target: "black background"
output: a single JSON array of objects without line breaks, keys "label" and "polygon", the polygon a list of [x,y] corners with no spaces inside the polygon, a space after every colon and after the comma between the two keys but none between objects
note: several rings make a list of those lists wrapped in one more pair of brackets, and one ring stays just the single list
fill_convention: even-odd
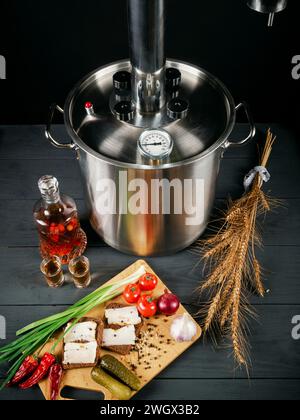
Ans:
[{"label": "black background", "polygon": [[[54,101],[62,105],[69,91],[78,80],[97,67],[128,56],[126,0],[25,0],[1,0],[0,11],[0,53],[7,59],[7,80],[0,80],[0,124],[45,123],[48,105]],[[286,11],[276,15],[274,28],[267,28],[267,16],[251,11],[246,5],[246,0],[167,0],[167,56],[188,61],[201,66],[221,79],[231,91],[237,101],[246,99],[250,104],[257,122],[284,122],[290,125],[297,124],[300,106],[300,82],[292,79],[292,57],[300,54],[299,35],[300,1],[290,0]]]}]

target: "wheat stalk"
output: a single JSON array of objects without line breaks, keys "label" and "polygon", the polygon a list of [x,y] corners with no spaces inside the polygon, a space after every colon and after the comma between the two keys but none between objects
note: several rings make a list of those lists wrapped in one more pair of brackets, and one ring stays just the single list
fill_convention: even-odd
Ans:
[{"label": "wheat stalk", "polygon": [[234,300],[235,296],[233,292],[233,288],[235,284],[235,277],[233,274],[228,282],[223,292],[222,299],[222,309],[220,317],[220,323],[221,329],[223,329],[230,316],[234,302]]},{"label": "wheat stalk", "polygon": [[[248,370],[249,359],[248,354],[247,333],[245,315],[251,313],[248,301],[246,297],[249,281],[259,295],[263,297],[265,292],[262,277],[262,269],[255,253],[257,245],[261,245],[261,239],[257,227],[257,216],[267,213],[277,202],[266,195],[261,189],[263,182],[261,177],[257,174],[249,190],[239,200],[229,201],[228,206],[221,219],[221,226],[214,235],[205,241],[197,242],[194,249],[198,252],[200,251],[205,262],[206,278],[203,284],[198,287],[197,292],[209,291],[211,297],[207,306],[199,310],[198,315],[203,315],[203,326],[204,332],[210,331],[214,325],[230,337],[235,359],[238,365],[243,366]],[[275,139],[269,128],[260,160],[260,166],[266,167],[270,157]]]},{"label": "wheat stalk", "polygon": [[203,328],[204,332],[207,332],[210,328],[214,319],[215,319],[219,306],[221,298],[221,290],[219,290],[215,297],[213,299],[210,305],[209,306],[207,314]]},{"label": "wheat stalk", "polygon": [[257,292],[261,297],[264,297],[265,293],[265,289],[263,285],[262,276],[261,272],[262,272],[261,266],[259,262],[256,257],[254,257],[253,262],[253,266],[254,276],[253,276]]}]

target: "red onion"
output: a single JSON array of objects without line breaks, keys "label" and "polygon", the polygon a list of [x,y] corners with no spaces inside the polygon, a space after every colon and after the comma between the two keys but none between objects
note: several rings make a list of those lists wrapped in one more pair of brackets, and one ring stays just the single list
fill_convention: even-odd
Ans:
[{"label": "red onion", "polygon": [[158,309],[161,313],[165,315],[170,316],[176,313],[180,305],[180,302],[177,296],[165,290],[165,293],[159,298],[157,303],[158,307]]}]

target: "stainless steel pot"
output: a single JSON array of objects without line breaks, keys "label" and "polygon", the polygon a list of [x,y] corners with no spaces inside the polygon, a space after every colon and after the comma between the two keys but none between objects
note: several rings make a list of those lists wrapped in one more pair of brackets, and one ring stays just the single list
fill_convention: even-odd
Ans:
[{"label": "stainless steel pot", "polygon": [[[254,136],[255,128],[246,103],[235,106],[232,96],[221,82],[207,72],[195,66],[175,60],[165,60],[162,51],[164,11],[164,0],[153,0],[151,8],[146,0],[129,0],[129,7],[131,48],[131,60],[119,61],[94,71],[77,84],[68,96],[63,110],[54,104],[51,108],[45,135],[54,146],[76,150],[85,186],[86,201],[89,209],[91,225],[107,244],[124,252],[143,256],[173,253],[187,247],[199,237],[207,226],[215,195],[216,182],[223,153],[230,146],[244,144]],[[55,110],[64,114],[65,125],[72,140],[69,144],[62,144],[52,137],[51,124]],[[249,135],[245,139],[235,142],[229,138],[235,124],[237,110],[244,107],[250,126]],[[146,22],[151,22],[146,37],[144,31]],[[131,74],[131,87],[127,77]],[[137,54],[147,50],[147,54]]]}]

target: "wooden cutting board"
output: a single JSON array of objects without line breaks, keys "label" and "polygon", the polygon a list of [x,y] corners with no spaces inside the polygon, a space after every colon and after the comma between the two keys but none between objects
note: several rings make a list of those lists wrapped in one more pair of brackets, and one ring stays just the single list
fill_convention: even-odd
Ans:
[{"label": "wooden cutting board", "polygon": [[[163,315],[158,315],[148,320],[145,320],[145,326],[143,327],[142,338],[138,343],[139,351],[132,351],[129,355],[123,356],[109,352],[130,368],[139,377],[143,387],[159,374],[200,338],[201,334],[201,327],[196,323],[197,329],[197,334],[191,342],[177,343],[171,338],[169,333],[171,324],[174,318],[185,313],[192,318],[181,304],[177,313],[171,317],[167,317]],[[91,368],[81,368],[79,369],[69,370],[65,371],[60,390],[60,394],[65,387],[99,392],[99,399],[110,400],[115,400],[114,396],[105,388],[94,382],[91,378]],[[146,271],[157,275],[146,262],[142,260],[138,260],[105,284],[107,285],[122,280],[135,272],[143,265]],[[102,319],[104,314],[104,309],[106,304],[97,307],[85,316]],[[45,398],[49,400],[49,381],[46,379],[39,384],[42,392]],[[160,279],[158,285],[154,291],[154,297],[159,297],[167,287]],[[62,345],[56,348],[57,357],[62,355]],[[52,345],[51,340],[45,347],[43,352],[49,351]],[[112,301],[124,303],[122,295]],[[103,350],[100,354],[110,353]],[[60,395],[60,400],[67,400]],[[134,391],[131,396],[135,395]]]}]

